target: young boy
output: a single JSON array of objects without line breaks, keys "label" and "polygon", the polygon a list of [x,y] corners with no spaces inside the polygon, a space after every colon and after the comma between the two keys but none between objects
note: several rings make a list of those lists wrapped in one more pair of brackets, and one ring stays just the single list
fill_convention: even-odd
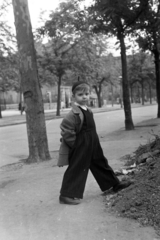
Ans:
[{"label": "young boy", "polygon": [[89,99],[90,91],[89,85],[85,82],[76,82],[72,87],[73,98],[74,102],[72,109],[66,116],[63,120],[60,127],[61,127],[62,143],[61,143],[59,159],[58,166],[62,166],[67,164],[66,162],[67,160],[69,165],[64,175],[59,199],[60,203],[66,204],[70,204],[74,205],[80,203],[80,199],[82,199],[84,191],[88,173],[90,169],[100,188],[103,192],[113,187],[113,192],[117,192],[127,187],[131,184],[129,181],[120,182],[112,169],[108,164],[108,162],[103,153],[96,130],[93,114],[89,108],[86,105]]}]

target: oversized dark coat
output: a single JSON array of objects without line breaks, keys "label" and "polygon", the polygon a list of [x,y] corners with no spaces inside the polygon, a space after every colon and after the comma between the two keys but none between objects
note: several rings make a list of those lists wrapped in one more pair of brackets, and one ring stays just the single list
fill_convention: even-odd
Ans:
[{"label": "oversized dark coat", "polygon": [[[68,113],[62,121],[61,125],[60,126],[61,130],[61,134],[62,138],[61,139],[61,143],[59,151],[59,156],[57,165],[59,166],[63,166],[68,165],[68,163],[69,149],[72,148],[75,142],[76,138],[76,136],[80,131],[83,124],[84,118],[84,116],[80,108],[73,104],[71,111]],[[91,111],[90,108],[89,111]]]}]

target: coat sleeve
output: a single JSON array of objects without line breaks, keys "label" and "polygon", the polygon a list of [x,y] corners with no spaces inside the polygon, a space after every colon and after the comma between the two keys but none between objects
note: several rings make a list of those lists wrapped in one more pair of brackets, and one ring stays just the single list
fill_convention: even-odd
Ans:
[{"label": "coat sleeve", "polygon": [[60,126],[61,130],[61,134],[63,139],[65,142],[69,147],[73,147],[74,144],[76,139],[76,130],[75,123],[74,119],[70,119],[64,118],[62,121],[61,125]]}]

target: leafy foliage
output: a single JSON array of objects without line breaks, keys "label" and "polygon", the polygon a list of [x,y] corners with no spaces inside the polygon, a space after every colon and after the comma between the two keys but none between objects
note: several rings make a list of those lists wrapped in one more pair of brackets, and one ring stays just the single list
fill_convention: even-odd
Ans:
[{"label": "leafy foliage", "polygon": [[151,56],[152,55],[147,54],[143,52],[139,52],[139,53],[131,55],[129,59],[129,77],[130,83],[131,85],[137,82],[141,83],[141,81],[143,81],[147,82],[149,78],[149,76],[152,72],[154,75],[154,67],[153,60]]},{"label": "leafy foliage", "polygon": [[18,62],[18,58],[16,54],[13,52],[15,52],[14,47],[15,41],[15,37],[11,29],[8,25],[6,21],[6,16],[8,12],[8,9],[11,5],[10,1],[4,0],[2,0],[0,6],[0,55],[0,66],[1,64],[0,73],[0,90],[1,92],[5,92],[12,89],[12,90],[19,91],[19,79]]},{"label": "leafy foliage", "polygon": [[140,49],[141,47],[144,51],[148,50],[154,53],[154,51],[158,48],[160,52],[160,45],[159,47],[160,39],[160,2],[157,0],[153,0],[155,1],[149,1],[149,3],[143,14],[140,18],[135,27],[136,35],[138,38],[137,37],[137,42],[139,43]]},{"label": "leafy foliage", "polygon": [[70,2],[61,3],[58,9],[51,14],[49,20],[45,23],[43,27],[37,30],[39,35],[43,37],[45,36],[49,39],[47,43],[39,50],[39,63],[41,75],[42,79],[45,74],[45,81],[59,81],[59,77],[62,77],[62,81],[70,83],[78,79],[82,79],[87,81],[91,83],[91,85],[95,86],[107,81],[111,81],[109,70],[106,66],[108,65],[107,50],[107,45],[106,38],[102,34],[98,35],[93,34],[89,29],[88,19],[87,12],[80,9],[79,5],[75,2],[68,1]]},{"label": "leafy foliage", "polygon": [[16,55],[5,56],[1,54],[0,57],[0,62],[1,66],[0,73],[0,91],[5,92],[11,90],[17,91],[18,92],[20,87],[19,76],[19,72],[18,68],[17,59]]},{"label": "leafy foliage", "polygon": [[[133,54],[129,57],[128,66],[129,79],[130,87],[132,90],[132,100],[133,102],[133,96],[135,99],[134,99],[136,102],[136,99],[140,98],[141,95],[142,98],[142,104],[144,104],[145,96],[149,96],[151,100],[153,89],[155,89],[155,74],[154,70],[153,57],[150,55],[143,52],[138,52],[140,53]],[[140,95],[139,89],[140,87],[141,91],[141,93]],[[134,93],[133,91],[134,89]]]},{"label": "leafy foliage", "polygon": [[110,34],[116,36],[119,40],[119,31],[123,32],[124,36],[132,32],[132,27],[133,25],[139,17],[141,15],[148,4],[148,0],[137,0],[139,1],[131,0],[105,0],[107,1],[100,0],[96,0],[95,3],[89,10],[92,15],[92,17],[94,24],[94,28],[93,28],[95,32],[103,32],[106,34]]},{"label": "leafy foliage", "polygon": [[16,43],[15,37],[11,28],[7,23],[6,19],[7,19],[8,8],[9,9],[11,5],[11,4],[10,0],[2,0],[0,4],[0,51],[6,54],[8,54],[14,51],[15,47],[15,43]]},{"label": "leafy foliage", "polygon": [[125,114],[125,126],[126,130],[131,130],[135,128],[132,121],[130,101],[129,90],[128,80],[127,73],[127,66],[126,53],[125,38],[132,30],[132,26],[135,22],[137,18],[141,15],[146,4],[148,4],[148,1],[141,0],[137,1],[131,0],[124,0],[126,1],[121,0],[117,1],[118,0],[96,0],[95,3],[89,10],[92,21],[91,25],[94,32],[97,33],[101,32],[102,33],[116,36],[120,43],[121,52],[122,68],[122,77],[123,95],[123,99]]},{"label": "leafy foliage", "polygon": [[50,73],[56,76],[56,78],[65,74],[66,70],[70,70],[72,60],[71,58],[72,54],[70,54],[72,48],[74,48],[79,41],[82,40],[82,35],[80,29],[85,24],[82,24],[83,18],[80,13],[78,5],[74,2],[68,1],[70,2],[65,2],[60,4],[59,8],[54,11],[50,14],[49,20],[46,21],[43,27],[37,29],[38,37],[41,38],[47,37],[48,41],[46,44],[43,44],[41,58],[39,62],[42,68],[45,69],[46,74]]},{"label": "leafy foliage", "polygon": [[156,0],[150,0],[148,5],[145,10],[143,15],[140,17],[139,21],[135,26],[135,30],[137,38],[137,41],[140,47],[143,51],[148,51],[148,50],[152,53],[153,53],[155,61],[156,84],[157,98],[158,106],[158,110],[157,117],[160,118],[160,66],[159,61],[160,63],[160,1]]}]

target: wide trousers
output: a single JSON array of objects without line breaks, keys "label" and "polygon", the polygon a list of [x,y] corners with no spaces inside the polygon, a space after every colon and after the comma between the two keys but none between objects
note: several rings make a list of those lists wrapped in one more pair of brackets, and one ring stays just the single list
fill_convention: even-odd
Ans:
[{"label": "wide trousers", "polygon": [[91,129],[87,131],[81,131],[77,136],[74,146],[70,149],[69,158],[69,165],[64,174],[62,185],[60,193],[63,196],[77,198],[83,198],[83,195],[88,174],[89,170],[91,171],[99,186],[102,191],[106,191],[115,185],[119,183],[119,181],[111,167],[110,167],[101,147],[98,136],[95,129]]}]

